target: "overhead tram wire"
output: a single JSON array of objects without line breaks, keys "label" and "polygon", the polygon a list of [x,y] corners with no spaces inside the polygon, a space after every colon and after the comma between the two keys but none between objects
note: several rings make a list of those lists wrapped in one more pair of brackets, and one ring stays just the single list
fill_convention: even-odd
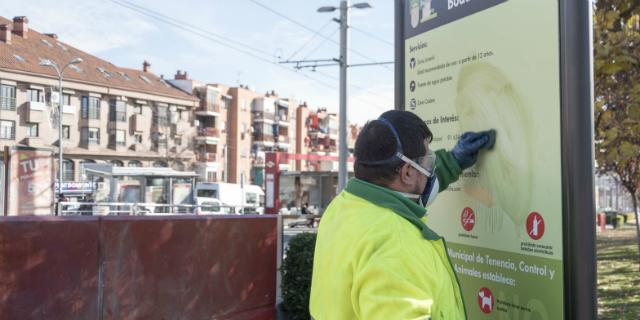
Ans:
[{"label": "overhead tram wire", "polygon": [[[121,0],[109,0],[116,4],[139,13],[146,16],[177,28],[185,32],[193,34],[211,41],[223,46],[245,54],[259,60],[278,67],[306,78],[316,82],[328,88],[336,90],[338,89],[333,85],[303,73],[296,72],[295,70],[285,67],[264,57],[262,57],[247,50],[236,47],[215,38],[216,34],[211,32],[201,32],[194,30],[185,27],[185,23],[176,19],[171,19],[171,20],[155,15],[148,10],[141,8],[136,8],[139,6],[130,6]],[[249,46],[243,45],[247,47]]]},{"label": "overhead tram wire", "polygon": [[[261,7],[270,12],[308,31],[317,34],[323,38],[337,45],[341,44],[335,40],[318,33],[314,30],[309,27],[282,13],[256,0],[248,0],[256,5]],[[363,58],[372,62],[377,62],[376,60],[352,48],[347,49],[357,55]],[[392,72],[394,70],[385,65],[380,65],[380,67]]]},{"label": "overhead tram wire", "polygon": [[[393,98],[383,96],[379,94],[379,93],[367,88],[354,84],[349,84],[349,87],[358,89],[359,90],[367,92],[380,98],[386,100],[390,101],[390,105],[393,105]],[[335,80],[339,80],[338,79],[337,77],[322,71],[316,70],[314,72],[327,78]],[[378,104],[372,104],[372,105],[381,109],[388,110],[388,108],[380,105]],[[366,102],[370,104],[372,103],[368,102]]]},{"label": "overhead tram wire", "polygon": [[[326,43],[327,39],[324,39],[323,41],[319,43],[319,44],[306,54],[304,58],[303,58],[300,60],[305,60],[314,53],[321,48],[324,43]],[[340,29],[341,28],[337,28],[329,35],[331,36],[335,35]]]},{"label": "overhead tram wire", "polygon": [[358,27],[354,26],[350,26],[350,28],[363,34],[373,39],[375,39],[388,45],[392,47],[395,47],[394,43],[391,42],[385,39],[375,35]]},{"label": "overhead tram wire", "polygon": [[[147,8],[132,2],[128,0],[110,0],[113,2],[118,4],[122,6],[127,6],[137,8],[137,9],[149,12],[149,13],[168,20],[173,21],[187,27],[201,32],[210,34],[223,40],[248,49],[267,56],[272,56],[272,54],[264,50],[255,47],[249,46],[245,44],[231,38],[218,34],[212,32],[184,21],[181,21],[177,19],[159,12],[152,9]],[[128,8],[133,10],[133,8]]]},{"label": "overhead tram wire", "polygon": [[328,20],[321,28],[316,31],[318,33],[315,33],[299,48],[290,55],[286,60],[291,60],[295,55],[301,51],[317,37],[317,35],[321,33],[329,24],[333,22],[332,20]]},{"label": "overhead tram wire", "polygon": [[[111,2],[136,12],[143,15],[174,27],[183,31],[200,37],[216,43],[220,45],[245,54],[261,61],[274,65],[283,69],[301,76],[324,86],[330,89],[337,90],[337,88],[331,84],[292,69],[288,68],[248,51],[231,45],[213,37],[224,37],[197,27],[200,31],[195,31],[185,27],[190,25],[177,19],[169,17],[160,13],[156,13],[152,10],[136,5],[128,5],[127,1],[123,0],[110,0]],[[370,102],[362,100],[361,98],[355,97],[351,97],[353,98],[367,104],[371,104]],[[232,41],[244,47],[250,48],[252,47],[236,41]],[[374,105],[379,108],[385,108],[378,105]],[[265,52],[264,54],[269,56],[271,55]],[[357,88],[361,87],[355,86]]]}]

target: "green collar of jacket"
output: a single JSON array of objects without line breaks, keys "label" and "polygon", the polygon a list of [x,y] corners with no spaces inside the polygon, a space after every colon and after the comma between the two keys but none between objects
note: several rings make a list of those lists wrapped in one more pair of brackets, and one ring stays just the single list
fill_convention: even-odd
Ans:
[{"label": "green collar of jacket", "polygon": [[428,240],[438,240],[442,238],[439,235],[430,229],[421,219],[426,214],[426,209],[420,206],[416,203],[403,196],[395,191],[355,178],[349,181],[345,189],[347,192],[364,199],[374,204],[391,210],[395,213],[407,220],[419,229],[423,237]]}]

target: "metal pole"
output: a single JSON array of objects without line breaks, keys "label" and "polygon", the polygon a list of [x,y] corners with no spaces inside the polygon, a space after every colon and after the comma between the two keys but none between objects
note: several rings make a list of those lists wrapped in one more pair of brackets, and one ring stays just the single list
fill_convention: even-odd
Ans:
[{"label": "metal pole", "polygon": [[348,76],[347,72],[348,64],[348,26],[349,22],[348,17],[348,9],[349,5],[348,0],[342,0],[340,4],[340,87],[339,128],[339,167],[338,188],[337,192],[340,192],[346,185],[348,176],[347,171],[347,160],[348,156],[347,135],[347,86]]},{"label": "metal pole", "polygon": [[58,183],[58,215],[61,215],[62,211],[62,206],[61,202],[62,196],[63,172],[63,143],[62,120],[62,108],[63,94],[62,81],[63,75],[61,71],[58,71],[59,79],[59,91],[58,108],[59,114],[58,114],[59,144],[59,168]]}]

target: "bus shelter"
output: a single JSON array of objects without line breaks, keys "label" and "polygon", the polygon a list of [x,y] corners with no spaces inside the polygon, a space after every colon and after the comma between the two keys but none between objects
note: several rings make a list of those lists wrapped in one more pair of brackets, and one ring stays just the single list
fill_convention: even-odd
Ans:
[{"label": "bus shelter", "polygon": [[94,184],[93,202],[100,203],[114,203],[137,204],[143,205],[148,204],[151,212],[173,213],[175,208],[180,212],[190,211],[194,202],[195,179],[198,175],[191,171],[178,171],[170,168],[154,167],[116,167],[109,164],[86,164],[84,170],[88,180]]}]

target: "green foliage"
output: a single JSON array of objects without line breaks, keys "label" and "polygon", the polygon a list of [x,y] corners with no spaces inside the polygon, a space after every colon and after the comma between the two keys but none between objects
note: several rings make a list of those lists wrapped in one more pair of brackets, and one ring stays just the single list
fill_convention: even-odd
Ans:
[{"label": "green foliage", "polygon": [[594,48],[595,106],[596,158],[600,173],[613,173],[631,194],[636,196],[640,185],[640,124],[640,2],[633,0],[598,0],[594,5]]},{"label": "green foliage", "polygon": [[286,252],[286,257],[283,262],[281,270],[282,274],[282,286],[283,308],[290,313],[290,318],[294,320],[306,320],[310,319],[309,308],[309,303],[313,264],[314,252],[316,240],[316,233],[302,233],[293,237],[289,242]]},{"label": "green foliage", "polygon": [[[640,188],[640,23],[640,2],[636,0],[594,0],[594,69],[595,91],[595,152],[598,172],[614,175],[632,196],[637,221],[638,214],[638,199]],[[636,224],[638,246],[640,250],[640,226]]]}]

